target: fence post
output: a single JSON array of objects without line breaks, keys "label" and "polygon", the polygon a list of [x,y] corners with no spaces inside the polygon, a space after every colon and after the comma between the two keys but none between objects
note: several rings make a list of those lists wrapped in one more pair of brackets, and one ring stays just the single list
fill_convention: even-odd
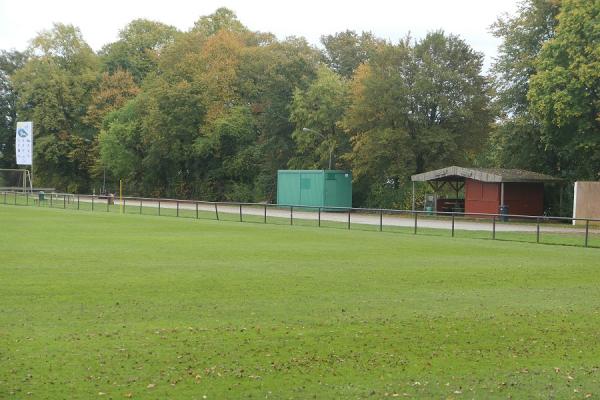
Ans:
[{"label": "fence post", "polygon": [[50,208],[54,207],[53,206],[53,193],[50,193]]},{"label": "fence post", "polygon": [[77,210],[81,209],[80,208],[80,196],[78,193],[77,200]]},{"label": "fence post", "polygon": [[539,243],[540,241],[540,222],[539,218],[536,218],[536,243]]},{"label": "fence post", "polygon": [[589,220],[586,220],[585,237],[585,247],[588,247],[589,229]]},{"label": "fence post", "polygon": [[383,210],[380,209],[379,218],[379,230],[381,233],[382,229],[383,223],[382,225]]},{"label": "fence post", "polygon": [[126,198],[123,198],[121,195],[122,199],[122,209],[121,213],[124,214],[126,213]]},{"label": "fence post", "polygon": [[159,198],[158,203],[158,216],[162,215],[161,214],[161,203]]},{"label": "fence post", "polygon": [[493,219],[493,224],[492,239],[495,240],[496,236],[496,217],[494,214]]},{"label": "fence post", "polygon": [[452,237],[454,237],[455,233],[455,214],[453,211],[452,216]]},{"label": "fence post", "polygon": [[242,211],[242,205],[240,202],[239,207],[239,221],[242,222],[243,222]]},{"label": "fence post", "polygon": [[414,234],[417,234],[417,225],[418,213],[416,212],[414,212]]},{"label": "fence post", "polygon": [[293,206],[290,206],[290,225],[293,225]]},{"label": "fence post", "polygon": [[350,230],[351,224],[351,209],[348,209],[348,230]]},{"label": "fence post", "polygon": [[111,197],[107,196],[106,201],[106,212],[109,212],[109,206],[110,198]]},{"label": "fence post", "polygon": [[8,203],[7,202],[7,192],[4,192],[4,204]]},{"label": "fence post", "polygon": [[91,210],[94,211],[94,195],[92,195],[92,197]]},{"label": "fence post", "polygon": [[15,190],[14,195],[14,205],[17,205],[17,193]]},{"label": "fence post", "polygon": [[142,214],[143,204],[143,199],[140,199],[140,203],[139,212],[140,216]]},{"label": "fence post", "polygon": [[215,209],[216,219],[219,220],[218,208],[217,203],[213,204],[215,205]]},{"label": "fence post", "polygon": [[321,227],[321,207],[318,207],[318,227]]},{"label": "fence post", "polygon": [[29,195],[28,197],[28,192],[26,192],[26,204],[28,207],[28,199]]},{"label": "fence post", "polygon": [[196,220],[197,219],[199,218],[198,209],[198,202],[195,202]]},{"label": "fence post", "polygon": [[264,208],[264,219],[263,221],[266,225],[267,221],[267,206],[265,203]]},{"label": "fence post", "polygon": [[63,195],[63,209],[66,209],[66,195],[67,194]]},{"label": "fence post", "polygon": [[179,217],[179,201],[176,201],[176,217]]}]

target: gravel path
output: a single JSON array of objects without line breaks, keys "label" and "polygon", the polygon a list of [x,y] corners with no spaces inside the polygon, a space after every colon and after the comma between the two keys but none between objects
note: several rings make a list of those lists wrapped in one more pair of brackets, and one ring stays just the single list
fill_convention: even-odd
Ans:
[{"label": "gravel path", "polygon": [[[482,231],[492,231],[492,219],[486,219],[481,221],[465,220],[461,217],[455,217],[455,230]],[[419,215],[418,220],[418,228],[427,228],[451,230],[451,217],[431,217]],[[533,223],[511,222],[504,222],[496,221],[496,232],[536,232],[537,226]],[[540,226],[541,232],[553,233],[585,234],[585,228],[561,224],[544,222]],[[405,227],[410,228],[414,227],[414,216],[405,215],[395,215],[383,213],[382,222],[384,226]],[[351,212],[351,224],[361,224],[378,226],[380,222],[380,217],[378,213]],[[321,211],[321,221],[348,223],[348,214],[344,212],[329,212]],[[277,208],[270,205],[267,209],[267,217],[290,218],[290,208]],[[318,217],[318,211],[294,210],[293,215],[294,220],[299,219],[316,221]],[[264,216],[264,206],[243,205],[242,210],[243,216]],[[239,205],[218,204],[218,213],[234,214],[239,215]],[[160,208],[175,209],[178,204],[173,200],[161,200]],[[196,203],[180,201],[179,206],[181,210],[196,210]],[[198,211],[215,212],[214,204],[208,204],[198,203]],[[158,207],[158,200],[143,200],[143,207]],[[126,200],[126,204],[139,204],[139,200]],[[590,228],[590,234],[600,234],[600,230]],[[81,201],[91,201],[87,198],[81,197]],[[114,204],[118,204],[117,198]]]}]

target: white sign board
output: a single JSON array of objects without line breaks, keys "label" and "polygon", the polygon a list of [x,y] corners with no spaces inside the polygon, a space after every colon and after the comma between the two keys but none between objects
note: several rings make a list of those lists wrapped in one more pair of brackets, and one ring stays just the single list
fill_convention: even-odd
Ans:
[{"label": "white sign board", "polygon": [[18,165],[32,165],[33,143],[33,135],[32,122],[17,122],[16,137],[15,145],[16,153],[16,161]]}]

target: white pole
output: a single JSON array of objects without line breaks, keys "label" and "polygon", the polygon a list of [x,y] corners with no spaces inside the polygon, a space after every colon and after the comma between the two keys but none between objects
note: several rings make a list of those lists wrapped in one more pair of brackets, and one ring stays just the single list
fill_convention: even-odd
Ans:
[{"label": "white pole", "polygon": [[574,195],[573,208],[572,225],[576,225],[576,221],[575,218],[577,218],[577,197],[578,187],[578,183],[576,180],[574,187]]},{"label": "white pole", "polygon": [[33,122],[31,122],[31,139],[32,143],[31,148],[31,169],[30,178],[31,190],[33,187],[33,169],[34,149],[34,143],[33,126]]}]

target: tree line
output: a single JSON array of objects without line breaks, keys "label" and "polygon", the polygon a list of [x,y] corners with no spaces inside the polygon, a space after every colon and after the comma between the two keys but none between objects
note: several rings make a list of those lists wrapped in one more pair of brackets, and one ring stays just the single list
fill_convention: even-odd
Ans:
[{"label": "tree line", "polygon": [[294,37],[278,40],[273,34],[248,30],[231,10],[223,8],[201,18],[185,33],[165,24],[141,19],[132,21],[120,32],[119,39],[94,53],[75,26],[59,24],[33,38],[27,51],[0,51],[0,168],[14,167],[14,130],[16,121],[33,120],[35,136],[35,184],[72,192],[111,191],[122,178],[130,194],[233,201],[275,201],[277,169],[352,169],[354,177],[354,202],[356,206],[407,207],[410,174],[450,165],[531,169],[571,180],[598,180],[600,171],[599,91],[600,87],[600,0],[523,0],[515,16],[501,16],[491,29],[501,40],[500,52],[489,74],[483,73],[483,57],[458,36],[434,30],[418,41],[408,36],[395,44],[366,32],[347,31],[321,37],[321,47],[311,46],[304,38]]}]

